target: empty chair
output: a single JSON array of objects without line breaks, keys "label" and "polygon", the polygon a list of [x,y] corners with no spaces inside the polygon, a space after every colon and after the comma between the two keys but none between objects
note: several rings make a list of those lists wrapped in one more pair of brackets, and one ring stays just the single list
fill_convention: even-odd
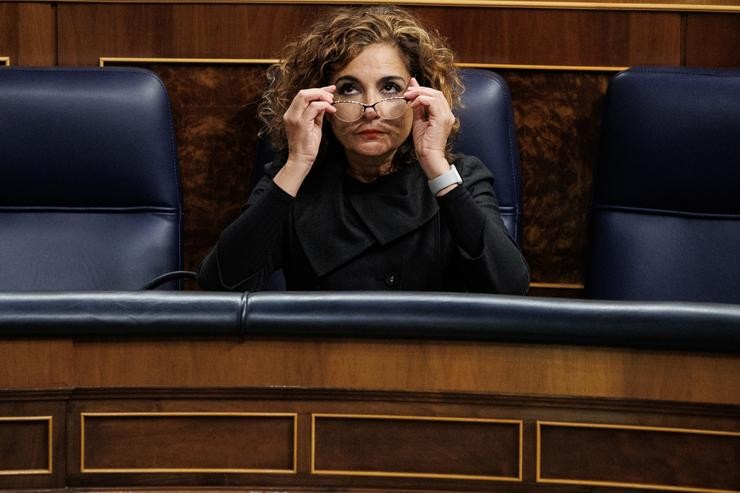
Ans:
[{"label": "empty chair", "polygon": [[0,70],[0,291],[57,290],[138,290],[155,276],[181,268],[181,206],[176,148],[168,96],[162,82],[152,73],[144,70],[105,68],[10,68]]},{"label": "empty chair", "polygon": [[608,299],[694,301],[740,303],[740,174],[740,72],[671,67],[631,69],[614,77],[609,86],[605,104],[600,155],[595,172],[591,226],[590,258],[586,284],[589,297]]}]

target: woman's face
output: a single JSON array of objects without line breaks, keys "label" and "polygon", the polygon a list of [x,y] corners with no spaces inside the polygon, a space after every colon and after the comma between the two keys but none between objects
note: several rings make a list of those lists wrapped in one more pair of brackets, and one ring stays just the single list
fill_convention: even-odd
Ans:
[{"label": "woman's face", "polygon": [[[385,98],[403,96],[411,77],[398,48],[390,44],[374,44],[368,46],[344,68],[335,74],[332,82],[337,86],[333,101],[350,100],[371,104]],[[390,160],[409,135],[412,127],[413,119],[412,111],[407,107],[402,116],[394,119],[382,119],[373,108],[366,108],[360,119],[350,123],[339,120],[335,115],[331,115],[330,122],[334,134],[345,149],[348,159],[359,159],[376,158],[382,163]]]}]

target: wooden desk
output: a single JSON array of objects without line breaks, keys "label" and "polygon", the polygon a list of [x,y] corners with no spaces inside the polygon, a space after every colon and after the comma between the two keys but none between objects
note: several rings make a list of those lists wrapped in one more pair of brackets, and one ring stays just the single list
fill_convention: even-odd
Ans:
[{"label": "wooden desk", "polygon": [[62,339],[0,340],[0,488],[109,487],[120,490],[133,486],[278,488],[282,490],[334,488],[359,490],[581,491],[588,485],[675,491],[740,491],[737,451],[740,446],[740,359],[737,355],[614,348],[453,341],[259,338],[255,339]]}]

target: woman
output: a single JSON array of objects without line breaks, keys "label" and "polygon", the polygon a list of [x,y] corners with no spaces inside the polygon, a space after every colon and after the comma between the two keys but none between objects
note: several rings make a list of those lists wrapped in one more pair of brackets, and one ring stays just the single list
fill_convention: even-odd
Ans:
[{"label": "woman", "polygon": [[399,8],[377,6],[342,10],[316,24],[286,48],[280,63],[270,68],[270,84],[259,110],[279,157],[266,168],[266,175],[255,187],[241,216],[227,228],[200,267],[199,284],[206,289],[251,291],[262,289],[273,271],[283,267],[288,290],[356,290],[389,289],[486,292],[520,294],[527,292],[529,278],[526,263],[501,221],[489,171],[477,158],[453,154],[450,141],[458,126],[450,108],[458,104],[462,87],[450,51],[439,38],[425,31],[414,17]]}]

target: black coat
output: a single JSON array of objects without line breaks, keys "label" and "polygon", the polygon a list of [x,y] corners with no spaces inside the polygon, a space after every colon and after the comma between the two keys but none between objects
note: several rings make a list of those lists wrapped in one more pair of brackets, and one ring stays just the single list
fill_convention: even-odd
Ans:
[{"label": "black coat", "polygon": [[519,294],[527,293],[529,279],[527,265],[515,244],[509,237],[500,217],[491,173],[476,157],[461,156],[455,162],[464,183],[439,199],[429,192],[426,177],[418,165],[408,165],[369,184],[360,183],[346,176],[342,157],[328,160],[311,171],[295,199],[276,186],[272,180],[278,166],[268,166],[266,175],[255,187],[241,216],[223,232],[218,243],[201,265],[198,282],[206,289],[252,291],[262,289],[274,269],[283,268],[288,290],[402,290],[468,291]]}]

